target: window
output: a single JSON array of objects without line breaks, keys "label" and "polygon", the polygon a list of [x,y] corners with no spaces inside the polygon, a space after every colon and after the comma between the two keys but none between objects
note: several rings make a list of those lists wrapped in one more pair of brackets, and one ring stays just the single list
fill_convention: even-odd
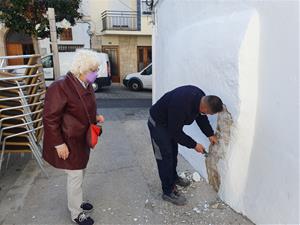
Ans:
[{"label": "window", "polygon": [[71,45],[65,44],[63,45],[58,45],[58,51],[61,52],[75,52],[77,48],[78,49],[82,48],[85,46],[83,45]]},{"label": "window", "polygon": [[60,35],[60,40],[63,41],[71,41],[73,40],[72,35],[72,28],[67,28],[69,29],[63,29],[63,31]]},{"label": "window", "polygon": [[142,75],[152,75],[152,65],[149,66],[149,67],[145,69],[142,73]]},{"label": "window", "polygon": [[151,0],[141,0],[141,7],[142,15],[151,15],[151,10],[150,5],[146,5],[149,4],[150,4]]}]

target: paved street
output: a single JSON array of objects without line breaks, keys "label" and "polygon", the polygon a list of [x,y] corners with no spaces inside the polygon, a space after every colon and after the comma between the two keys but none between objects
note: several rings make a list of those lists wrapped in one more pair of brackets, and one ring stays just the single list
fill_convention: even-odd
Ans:
[{"label": "paved street", "polygon": [[[131,92],[115,84],[111,89],[104,89],[97,94],[98,111],[106,117],[103,135],[97,148],[92,152],[85,179],[84,186],[85,199],[94,204],[95,209],[92,215],[97,224],[224,224],[253,224],[218,200],[217,195],[207,183],[202,181],[193,184],[184,191],[190,203],[183,207],[177,207],[161,200],[160,183],[153,154],[146,123],[148,115],[148,109],[151,104],[151,92],[147,91],[139,92]],[[34,160],[26,160],[29,161],[21,171],[17,171],[20,175],[15,181],[14,185],[3,195],[0,204],[0,224],[71,224],[66,199],[66,176],[63,172],[47,166],[50,177],[46,178],[41,174]],[[179,163],[179,171],[194,172],[190,165],[180,156]],[[0,182],[4,181],[0,177]]]}]

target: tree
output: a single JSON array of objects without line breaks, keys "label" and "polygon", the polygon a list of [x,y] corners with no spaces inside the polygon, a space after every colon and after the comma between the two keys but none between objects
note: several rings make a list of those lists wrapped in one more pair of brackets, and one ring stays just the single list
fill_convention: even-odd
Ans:
[{"label": "tree", "polygon": [[[82,18],[82,14],[77,11],[80,6],[81,0],[0,0],[0,20],[7,28],[11,29],[16,32],[23,33],[31,36],[33,40],[35,52],[39,54],[38,41],[36,40],[45,38],[50,36],[49,22],[47,18],[47,10],[49,6],[55,9],[56,17],[56,22],[60,22],[66,19],[73,26],[78,19]],[[64,30],[61,28],[57,28],[57,33],[59,34]]]}]

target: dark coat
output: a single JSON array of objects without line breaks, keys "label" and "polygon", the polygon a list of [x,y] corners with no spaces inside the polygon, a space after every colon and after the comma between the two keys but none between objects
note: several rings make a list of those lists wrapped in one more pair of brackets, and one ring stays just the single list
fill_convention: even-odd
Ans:
[{"label": "dark coat", "polygon": [[176,142],[188,148],[195,148],[197,142],[194,140],[184,132],[183,133],[183,128],[185,125],[189,125],[196,121],[199,127],[204,134],[209,137],[215,134],[206,115],[201,115],[199,112],[199,107],[201,99],[205,94],[202,90],[194,86],[189,85],[185,86],[179,87],[167,93],[162,97],[152,106],[150,110],[150,114],[154,121],[159,125],[167,127],[169,133],[173,138]]},{"label": "dark coat", "polygon": [[[79,81],[70,72],[67,75],[54,82],[48,89],[46,93],[43,117],[44,130],[43,153],[43,158],[53,166],[57,168],[74,170],[86,168],[89,158],[90,150],[86,142],[86,133],[89,126],[89,121],[79,96],[75,89],[75,85],[83,99],[88,110],[90,119],[92,123],[96,123],[96,102],[94,92],[92,87],[90,84],[86,90]],[[55,147],[64,143],[67,145],[70,152],[69,157],[65,160],[59,158]]]}]

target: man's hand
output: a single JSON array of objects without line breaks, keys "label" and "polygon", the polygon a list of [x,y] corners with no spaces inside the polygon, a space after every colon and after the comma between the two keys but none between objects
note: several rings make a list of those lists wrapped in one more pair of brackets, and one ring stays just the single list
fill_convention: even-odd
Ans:
[{"label": "man's hand", "polygon": [[212,136],[210,136],[209,139],[210,143],[213,145],[217,143],[218,141],[217,137],[214,135]]},{"label": "man's hand", "polygon": [[105,119],[103,115],[97,115],[96,117],[96,121],[100,123],[104,123]]},{"label": "man's hand", "polygon": [[59,157],[60,158],[64,160],[66,160],[67,159],[69,155],[69,151],[67,145],[65,144],[63,144],[55,147]]},{"label": "man's hand", "polygon": [[205,147],[202,145],[197,143],[196,148],[195,146],[195,150],[199,153],[205,154],[203,153],[205,153],[204,150],[205,152]]}]

